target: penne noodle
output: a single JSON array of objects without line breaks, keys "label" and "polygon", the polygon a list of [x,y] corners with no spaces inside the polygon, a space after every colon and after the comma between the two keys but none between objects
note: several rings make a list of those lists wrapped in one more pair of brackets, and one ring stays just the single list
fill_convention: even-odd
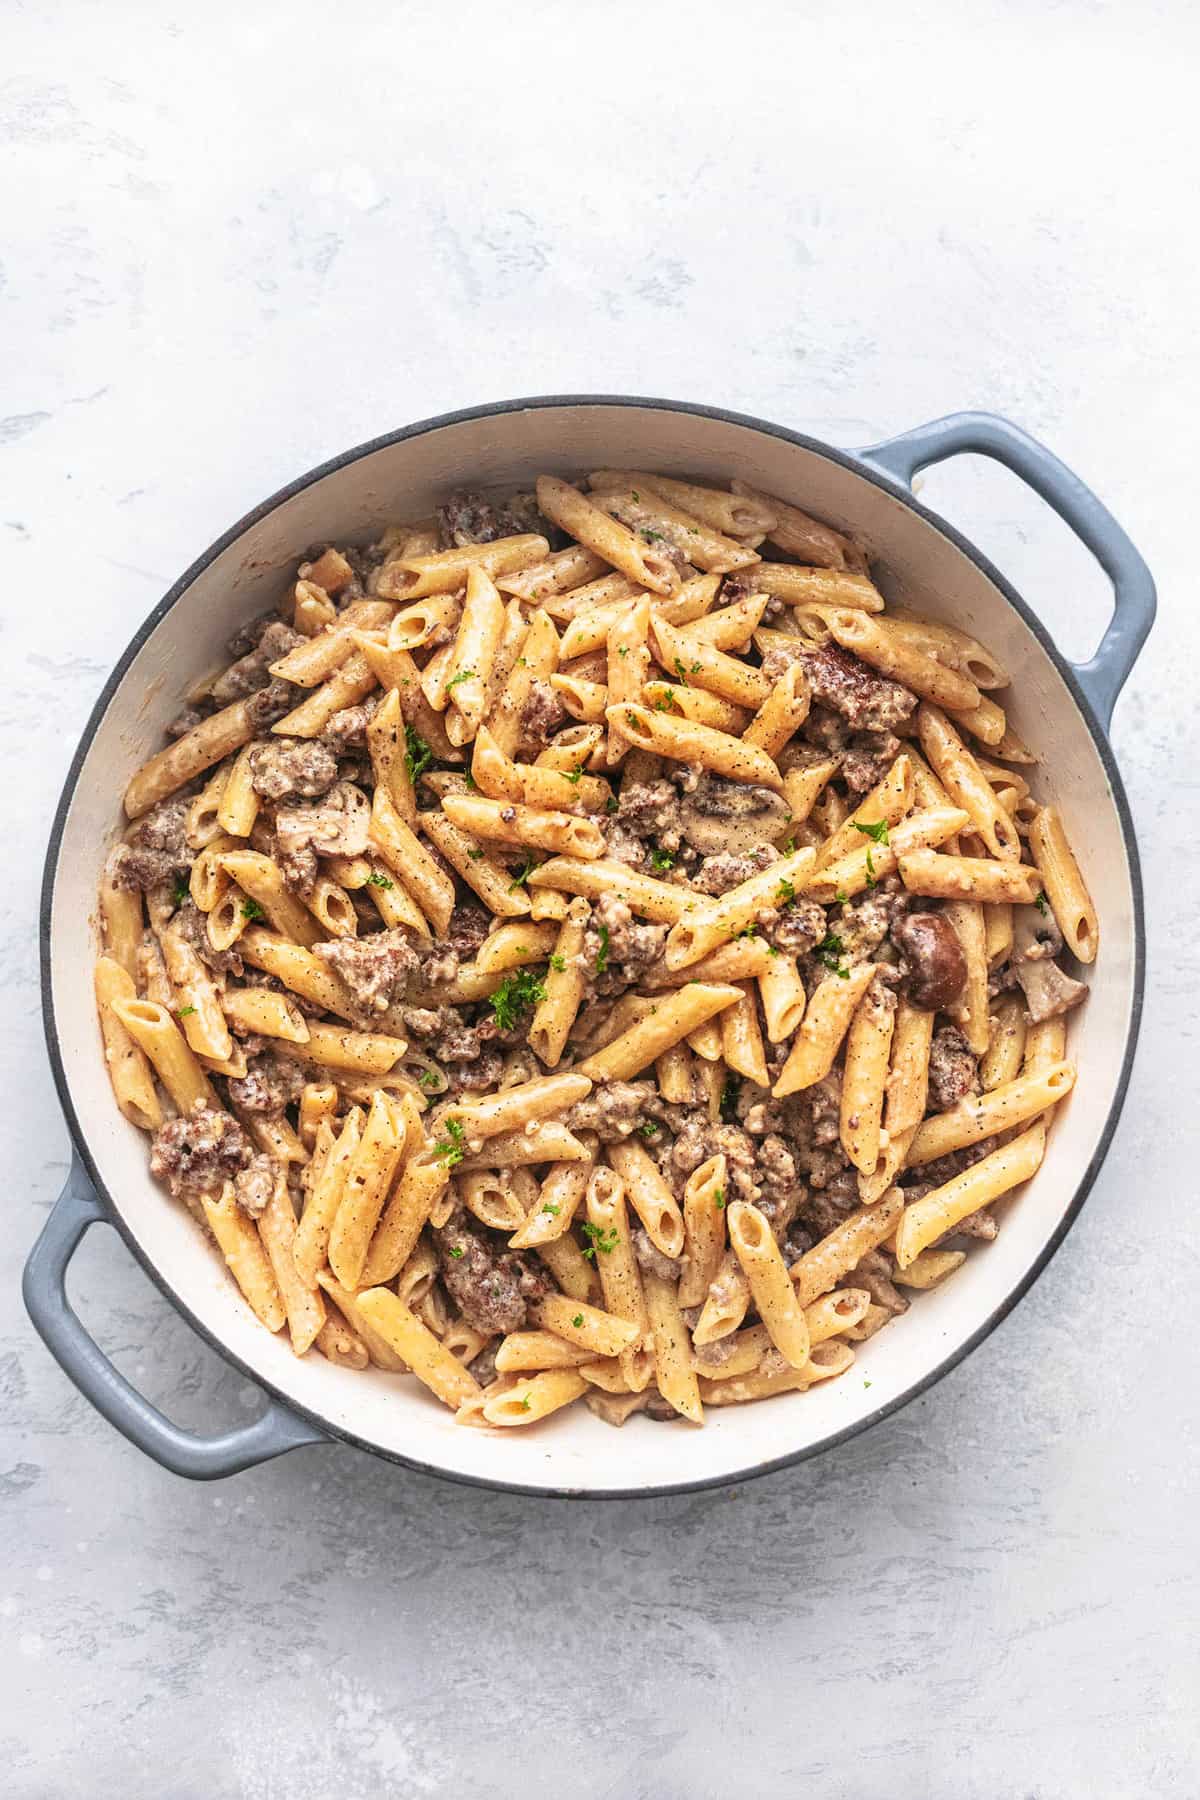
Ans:
[{"label": "penne noodle", "polygon": [[539,476],[536,488],[539,509],[544,516],[610,565],[642,587],[666,596],[674,594],[680,585],[680,575],[673,560],[598,507],[577,489],[555,477]]},{"label": "penne noodle", "polygon": [[261,1323],[272,1333],[279,1331],[287,1321],[287,1315],[265,1247],[253,1222],[235,1201],[232,1183],[226,1182],[219,1196],[204,1195],[202,1201],[204,1215],[226,1263],[245,1299]]},{"label": "penne noodle", "polygon": [[115,1002],[136,1000],[135,983],[127,970],[112,957],[103,956],[95,964],[94,986],[104,1047],[104,1055],[117,1104],[123,1116],[142,1130],[154,1131],[161,1125],[163,1117],[148,1057],[118,1016]]},{"label": "penne noodle", "polygon": [[1098,919],[1090,894],[1083,880],[1056,807],[1039,807],[1034,815],[1029,830],[1029,844],[1056,922],[1069,949],[1079,962],[1089,964],[1094,961],[1098,946]]}]

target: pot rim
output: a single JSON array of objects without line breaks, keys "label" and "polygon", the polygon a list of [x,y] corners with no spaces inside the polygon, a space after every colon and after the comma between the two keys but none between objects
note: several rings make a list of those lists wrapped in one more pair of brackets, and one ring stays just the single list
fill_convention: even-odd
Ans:
[{"label": "pot rim", "polygon": [[[951,1372],[1005,1320],[1048,1265],[1077,1218],[1107,1154],[1126,1099],[1145,1001],[1145,922],[1140,860],[1129,804],[1108,737],[1078,682],[1074,669],[1039,618],[995,565],[951,524],[916,500],[910,489],[863,456],[752,415],[699,403],[640,396],[593,394],[551,394],[496,401],[439,414],[369,439],[309,469],[253,508],[207,547],[185,570],[141,624],[116,663],[90,713],[64,779],[48,840],[39,904],[39,961],[44,1031],[54,1083],[72,1143],[121,1238],[150,1278],[205,1343],[286,1409],[307,1421],[332,1441],[347,1443],[389,1463],[461,1485],[528,1496],[603,1499],[658,1498],[716,1489],[776,1472],[834,1449],[908,1406]],[[965,1340],[948,1353],[925,1375],[862,1417],[814,1443],[735,1471],[677,1482],[594,1488],[508,1480],[459,1472],[379,1446],[286,1395],[208,1329],[144,1251],[100,1175],[74,1106],[62,1056],[53,1001],[51,920],[61,841],[80,773],[96,733],[131,664],[158,625],[210,565],[251,528],[303,490],[378,451],[451,426],[525,411],[584,406],[666,411],[746,427],[828,459],[900,501],[965,555],[1000,593],[1034,635],[1067,688],[1088,729],[1106,775],[1128,860],[1132,898],[1133,955],[1131,1007],[1116,1088],[1099,1140],[1060,1222],[1014,1287]]]}]

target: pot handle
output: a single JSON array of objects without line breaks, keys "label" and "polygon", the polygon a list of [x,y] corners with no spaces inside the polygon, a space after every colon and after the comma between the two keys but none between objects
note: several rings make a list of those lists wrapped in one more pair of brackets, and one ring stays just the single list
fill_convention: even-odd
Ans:
[{"label": "pot handle", "polygon": [[329,1441],[325,1434],[272,1399],[256,1421],[214,1437],[202,1437],[174,1425],[126,1380],[87,1332],[71,1305],[64,1286],[67,1268],[86,1231],[97,1222],[112,1223],[108,1211],[98,1197],[81,1162],[75,1158],[66,1183],[26,1263],[21,1291],[32,1323],[64,1372],[95,1408],[141,1451],[175,1474],[200,1481],[226,1477],[302,1445]]},{"label": "pot handle", "polygon": [[1092,491],[1048,449],[1007,419],[986,412],[961,412],[928,423],[857,453],[908,486],[918,471],[962,453],[986,455],[1006,466],[1049,504],[1099,562],[1114,586],[1114,611],[1095,655],[1085,663],[1073,665],[1076,677],[1099,720],[1107,727],[1118,695],[1153,624],[1156,610],[1156,590],[1148,567],[1126,533]]}]

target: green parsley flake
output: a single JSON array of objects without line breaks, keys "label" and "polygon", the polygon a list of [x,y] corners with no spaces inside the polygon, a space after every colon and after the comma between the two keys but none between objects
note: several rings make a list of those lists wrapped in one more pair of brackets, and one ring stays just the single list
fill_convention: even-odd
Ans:
[{"label": "green parsley flake", "polygon": [[827,933],[820,943],[815,946],[812,954],[832,973],[841,979],[849,979],[849,968],[841,959],[845,948],[843,940],[835,934]]},{"label": "green parsley flake", "polygon": [[1037,895],[1034,903],[1041,914],[1044,916],[1049,916],[1049,909],[1045,893],[1043,892]]},{"label": "green parsley flake", "polygon": [[549,966],[554,972],[563,973],[566,969],[566,960],[560,953],[553,953],[549,959]]},{"label": "green parsley flake", "polygon": [[449,1254],[452,1259],[457,1260],[462,1259],[465,1254],[464,1249],[458,1245],[449,1249]]},{"label": "green parsley flake", "polygon": [[405,725],[406,746],[405,765],[410,781],[415,782],[432,763],[433,753],[430,746],[411,725]]},{"label": "green parsley flake", "polygon": [[447,692],[463,683],[475,677],[476,671],[472,668],[465,668],[455,675],[447,682]]},{"label": "green parsley flake", "polygon": [[780,905],[789,905],[796,900],[796,892],[794,884],[790,878],[781,878],[776,891],[778,901]]},{"label": "green parsley flake", "polygon": [[611,815],[616,814],[619,809],[619,804],[615,796],[609,794],[605,804],[605,810],[606,814]]},{"label": "green parsley flake", "polygon": [[537,865],[532,856],[527,856],[510,883],[507,891],[511,893],[526,884],[529,876]]},{"label": "green parsley flake", "polygon": [[651,860],[653,867],[658,870],[668,870],[673,867],[676,859],[673,854],[655,848],[652,853]]},{"label": "green parsley flake", "polygon": [[181,1019],[191,1015],[195,1014],[197,1009],[194,1005],[189,1005],[179,1009],[178,1016]]},{"label": "green parsley flake", "polygon": [[395,886],[391,878],[379,871],[373,871],[367,878],[366,885],[380,889],[389,890]]},{"label": "green parsley flake", "polygon": [[582,762],[573,769],[566,772],[566,779],[577,786],[581,781],[584,770],[584,764]]},{"label": "green parsley flake", "polygon": [[619,657],[624,658],[628,656],[629,652],[629,646],[620,646],[618,649],[618,653]]},{"label": "green parsley flake", "polygon": [[189,897],[190,890],[188,880],[183,877],[177,877],[173,889],[173,902],[176,909],[182,906]]},{"label": "green parsley flake", "polygon": [[835,891],[834,901],[844,906],[849,902],[849,896],[845,889],[840,888]]},{"label": "green parsley flake", "polygon": [[877,884],[875,876],[876,875],[872,849],[868,846],[866,854],[866,864],[867,884],[869,888],[874,888]]},{"label": "green parsley flake", "polygon": [[676,657],[673,664],[675,671],[686,686],[687,670],[681,658]]},{"label": "green parsley flake", "polygon": [[561,1211],[560,1204],[544,1201],[540,1209],[542,1212],[555,1217],[559,1215]]},{"label": "green parsley flake", "polygon": [[476,847],[467,851],[468,860],[475,861],[482,860],[485,854],[483,847]]},{"label": "green parsley flake", "polygon": [[601,924],[598,928],[600,943],[595,965],[597,974],[604,974],[608,968],[609,958],[610,932],[607,925]]},{"label": "green parsley flake", "polygon": [[659,1128],[658,1124],[652,1121],[645,1121],[638,1129],[641,1136],[649,1141],[658,1135]]},{"label": "green parsley flake", "polygon": [[640,503],[640,496],[637,490],[631,490],[631,498],[636,503]]},{"label": "green parsley flake", "polygon": [[782,849],[785,854],[793,854],[796,848],[796,842],[793,834],[783,844]]},{"label": "green parsley flake", "polygon": [[582,1313],[574,1315],[571,1322],[574,1328],[581,1328],[584,1322]]},{"label": "green parsley flake", "polygon": [[605,1255],[610,1255],[620,1241],[619,1235],[615,1228],[603,1228],[586,1221],[582,1227],[584,1235],[589,1241],[588,1246],[583,1252],[585,1258],[594,1259],[597,1251]]},{"label": "green parsley flake", "polygon": [[546,997],[545,985],[528,969],[522,969],[507,976],[490,997],[490,1003],[497,1027],[503,1031],[513,1029],[521,1013]]},{"label": "green parsley flake", "polygon": [[714,1193],[714,1201],[715,1207],[719,1210],[723,1210],[726,1204],[725,1197],[725,1190],[723,1186],[718,1186]]},{"label": "green parsley flake", "polygon": [[265,916],[263,907],[255,900],[247,897],[243,902],[241,909],[242,917],[248,922]]},{"label": "green parsley flake", "polygon": [[851,822],[855,830],[871,839],[874,843],[886,846],[890,843],[886,819],[871,823],[863,823],[855,820]]},{"label": "green parsley flake", "polygon": [[433,1147],[433,1154],[436,1160],[443,1163],[446,1168],[453,1168],[461,1162],[465,1154],[465,1130],[460,1120],[449,1117],[445,1122],[447,1136],[436,1141]]},{"label": "green parsley flake", "polygon": [[425,1089],[435,1089],[439,1087],[441,1077],[438,1072],[429,1068],[422,1070],[418,1078],[419,1086]]},{"label": "green parsley flake", "polygon": [[527,1394],[521,1398],[520,1403],[522,1410],[528,1412],[531,1408],[531,1399]]}]

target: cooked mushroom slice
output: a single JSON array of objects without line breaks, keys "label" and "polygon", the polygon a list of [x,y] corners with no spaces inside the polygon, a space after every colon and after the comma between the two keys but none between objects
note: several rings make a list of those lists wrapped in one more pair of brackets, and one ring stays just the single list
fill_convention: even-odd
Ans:
[{"label": "cooked mushroom slice", "polygon": [[693,792],[685,797],[680,807],[679,820],[681,831],[688,842],[703,855],[731,852],[742,853],[782,836],[789,821],[789,811],[785,798],[765,787],[732,781],[708,773],[701,777]]},{"label": "cooked mushroom slice", "polygon": [[276,829],[281,845],[290,851],[306,845],[323,854],[361,855],[367,846],[371,812],[370,802],[363,790],[348,782],[339,782],[316,805],[280,809],[276,816]]},{"label": "cooked mushroom slice", "polygon": [[1015,908],[1011,960],[1012,972],[1022,987],[1030,1020],[1037,1023],[1067,1011],[1082,1001],[1087,993],[1086,985],[1067,975],[1054,959],[1062,945],[1062,938],[1051,914],[1044,915],[1034,906]]},{"label": "cooked mushroom slice", "polygon": [[959,999],[967,978],[966,958],[957,935],[945,914],[927,911],[899,914],[891,926],[891,938],[905,958],[904,993],[911,1004],[921,1009],[933,1011],[946,1010]]}]

